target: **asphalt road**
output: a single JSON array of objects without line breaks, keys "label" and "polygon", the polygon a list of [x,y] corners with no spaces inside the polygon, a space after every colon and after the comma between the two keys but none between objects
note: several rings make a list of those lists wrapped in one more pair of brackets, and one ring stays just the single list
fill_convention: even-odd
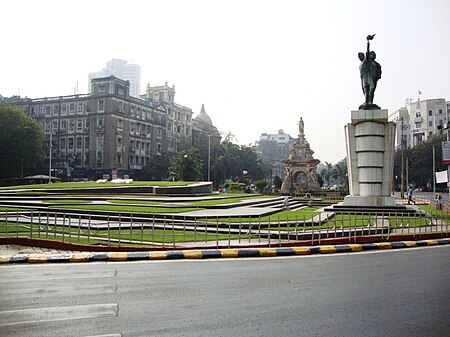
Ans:
[{"label": "asphalt road", "polygon": [[233,336],[446,336],[450,330],[449,291],[450,268],[449,253],[450,246],[432,247],[359,253],[279,258],[197,260],[71,264],[13,265],[0,266],[0,336]]}]

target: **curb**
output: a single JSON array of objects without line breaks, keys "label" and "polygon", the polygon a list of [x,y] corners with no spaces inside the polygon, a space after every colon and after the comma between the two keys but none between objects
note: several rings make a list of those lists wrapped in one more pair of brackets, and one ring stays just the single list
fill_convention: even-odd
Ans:
[{"label": "curb", "polygon": [[303,255],[346,253],[376,250],[397,249],[450,244],[450,238],[443,239],[371,243],[355,244],[328,245],[305,247],[306,246],[296,247],[256,248],[230,249],[210,249],[188,250],[160,251],[116,252],[75,253],[55,254],[20,254],[0,256],[0,264],[35,263],[58,263],[81,262],[118,261],[159,260],[198,259],[237,258],[286,256]]}]

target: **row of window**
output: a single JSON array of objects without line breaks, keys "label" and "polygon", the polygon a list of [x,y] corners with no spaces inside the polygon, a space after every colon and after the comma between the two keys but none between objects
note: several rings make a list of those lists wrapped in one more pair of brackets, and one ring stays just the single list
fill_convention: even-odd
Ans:
[{"label": "row of window", "polygon": [[[147,120],[151,120],[152,118],[151,111],[149,110],[144,109],[134,105],[130,105],[130,116],[133,117],[140,119]],[[122,103],[123,102],[119,102],[119,109],[121,108],[120,103]],[[122,107],[122,112],[123,110],[123,105]]]},{"label": "row of window", "polygon": [[[428,111],[428,116],[433,116],[433,111],[431,110]],[[439,114],[442,114],[443,112],[443,110],[441,109],[439,109]]]},{"label": "row of window", "polygon": [[[130,141],[130,151],[132,152],[136,152],[145,151],[150,152],[151,150],[151,144],[152,143],[143,141],[132,139]],[[122,137],[118,137],[117,141],[119,146],[120,145],[122,144],[122,139],[118,140]]]},{"label": "row of window", "polygon": [[[89,137],[62,137],[60,138],[59,139],[59,151],[64,152],[68,151],[72,153],[74,149],[76,151],[80,151],[84,148],[89,151],[90,141]],[[84,145],[83,143],[84,140]]]},{"label": "row of window", "polygon": [[150,135],[151,130],[151,126],[133,122],[131,122],[130,125],[130,131],[132,134],[136,134],[139,135],[140,133]]},{"label": "row of window", "polygon": [[43,116],[47,117],[56,116],[74,115],[75,114],[82,115],[85,113],[90,111],[89,105],[85,102],[79,102],[77,103],[65,103],[50,105],[45,105],[35,106],[31,107],[31,114],[35,116],[43,117]]},{"label": "row of window", "polygon": [[190,134],[190,130],[191,130],[189,126],[186,126],[185,128],[181,125],[171,125],[173,124],[169,122],[167,125],[167,130],[170,132],[179,133],[177,134],[182,134],[184,128],[184,134],[187,136],[191,135]]},{"label": "row of window", "polygon": [[[190,116],[187,112],[186,114],[182,112],[176,111],[175,112],[174,118],[176,121],[189,123],[190,119]],[[172,110],[170,109],[168,109],[168,113],[171,118],[172,116]]]},{"label": "row of window", "polygon": [[43,126],[46,133],[50,133],[50,128],[52,132],[60,131],[63,132],[76,132],[87,132],[89,129],[89,119],[84,118],[82,119],[62,119],[46,120]]}]

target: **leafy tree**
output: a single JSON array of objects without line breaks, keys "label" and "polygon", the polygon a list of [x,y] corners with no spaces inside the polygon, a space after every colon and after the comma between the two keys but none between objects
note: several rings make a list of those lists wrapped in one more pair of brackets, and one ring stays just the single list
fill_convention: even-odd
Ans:
[{"label": "leafy tree", "polygon": [[318,181],[320,186],[323,186],[324,182],[326,182],[328,187],[330,187],[335,184],[339,186],[339,188],[344,188],[344,189],[348,188],[347,166],[346,159],[344,158],[334,165],[331,163],[325,162],[326,167],[322,168],[320,172]]},{"label": "leafy tree", "polygon": [[[254,180],[264,179],[268,170],[267,166],[259,159],[251,147],[239,145],[231,142],[228,136],[211,151],[211,162],[212,178],[216,185],[223,184],[228,178],[234,181],[247,182]],[[248,172],[244,179],[243,171],[247,171]]]},{"label": "leafy tree", "polygon": [[201,180],[202,176],[202,162],[199,150],[195,148],[191,148],[191,149],[183,151],[176,156],[172,162],[170,167],[170,171],[174,173],[175,179],[185,181],[196,181]]},{"label": "leafy tree", "polygon": [[11,106],[0,104],[0,178],[4,179],[18,177],[22,174],[27,175],[35,172],[36,167],[42,163],[43,159],[43,141],[44,137],[41,125],[30,117],[20,110]]},{"label": "leafy tree", "polygon": [[258,191],[259,192],[263,192],[265,188],[267,185],[267,183],[265,179],[260,179],[262,180],[258,180],[254,182],[254,184],[256,187]]},{"label": "leafy tree", "polygon": [[169,165],[170,165],[169,161],[169,157],[166,155],[162,155],[160,156],[154,156],[150,159],[150,163],[142,169],[142,173],[143,179],[160,181],[165,179],[168,175]]},{"label": "leafy tree", "polygon": [[[436,171],[441,171],[446,170],[446,166],[442,162],[442,154],[441,145],[446,139],[446,135],[434,135],[425,142],[421,142],[412,148],[403,150],[404,166],[404,183],[407,184],[412,183],[416,187],[430,190],[433,182],[433,145],[435,148],[435,159]],[[394,163],[394,176],[397,187],[400,185],[401,175],[401,150],[399,149],[395,152]],[[408,181],[406,181],[406,166],[408,162]]]},{"label": "leafy tree", "polygon": [[348,185],[347,168],[347,164],[346,159],[341,159],[338,163],[334,165],[331,173],[331,177],[335,180],[340,187],[342,187],[346,188]]},{"label": "leafy tree", "polygon": [[280,190],[283,182],[281,178],[277,175],[275,175],[273,182],[274,185],[277,190]]},{"label": "leafy tree", "polygon": [[325,162],[326,168],[322,169],[323,170],[319,174],[324,182],[326,181],[329,187],[331,186],[331,182],[333,166],[331,163],[327,162]]}]

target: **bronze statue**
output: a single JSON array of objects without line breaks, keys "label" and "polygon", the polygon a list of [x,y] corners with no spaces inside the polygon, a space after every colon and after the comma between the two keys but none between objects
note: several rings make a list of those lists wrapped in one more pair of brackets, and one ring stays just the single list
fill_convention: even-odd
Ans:
[{"label": "bronze statue", "polygon": [[365,102],[359,106],[359,110],[367,110],[380,109],[380,107],[373,103],[374,97],[374,93],[377,85],[377,81],[381,78],[381,65],[375,61],[376,55],[374,51],[370,51],[370,40],[373,40],[375,34],[367,36],[367,50],[365,56],[363,52],[358,53],[358,57],[361,61],[360,68],[360,73],[362,89],[365,96]]}]

